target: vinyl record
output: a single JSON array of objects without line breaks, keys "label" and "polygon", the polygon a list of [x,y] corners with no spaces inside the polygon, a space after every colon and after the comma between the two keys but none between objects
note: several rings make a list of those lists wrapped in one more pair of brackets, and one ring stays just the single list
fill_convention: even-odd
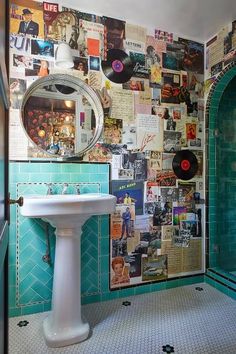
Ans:
[{"label": "vinyl record", "polygon": [[183,150],[176,152],[175,156],[174,156],[172,164],[173,170],[176,176],[180,179],[185,180],[189,180],[193,178],[198,170],[198,161],[194,153],[193,153],[189,150]]},{"label": "vinyl record", "polygon": [[130,80],[130,79],[133,75],[133,72],[134,66],[129,56],[123,51],[119,49],[110,49],[107,53],[107,59],[106,61],[102,61],[102,69],[106,77],[111,81],[117,83],[124,83]]}]

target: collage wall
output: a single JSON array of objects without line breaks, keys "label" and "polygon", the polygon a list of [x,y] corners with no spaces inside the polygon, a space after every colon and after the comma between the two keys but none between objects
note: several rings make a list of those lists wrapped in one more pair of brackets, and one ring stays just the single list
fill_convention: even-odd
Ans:
[{"label": "collage wall", "polygon": [[236,21],[232,21],[234,22],[228,24],[228,25],[223,27],[217,34],[207,41],[206,46],[206,54],[205,77],[205,95],[209,90],[213,82],[214,83],[218,75],[231,63],[236,60]]},{"label": "collage wall", "polygon": [[[83,80],[99,94],[104,112],[104,127],[102,135],[97,145],[84,156],[84,162],[111,162],[111,193],[117,197],[116,212],[111,216],[110,235],[110,288],[114,289],[204,272],[204,94],[203,90],[204,74],[204,45],[158,28],[152,31],[138,25],[134,25],[117,19],[81,12],[77,9],[70,9],[55,3],[13,0],[10,9],[10,160],[53,160],[32,145],[27,138],[20,123],[20,108],[22,99],[25,92],[35,80],[53,73],[67,73]],[[66,70],[55,67],[55,52],[59,43],[64,41],[70,45],[74,58],[74,68]],[[47,128],[47,112],[38,112],[39,116],[30,123],[32,131],[35,135],[35,143],[40,144],[39,119],[43,130]],[[187,169],[178,156],[177,163],[178,178],[173,170],[172,162],[177,152],[187,150]],[[119,63],[119,67],[116,71],[109,60],[112,54],[113,62]]]}]

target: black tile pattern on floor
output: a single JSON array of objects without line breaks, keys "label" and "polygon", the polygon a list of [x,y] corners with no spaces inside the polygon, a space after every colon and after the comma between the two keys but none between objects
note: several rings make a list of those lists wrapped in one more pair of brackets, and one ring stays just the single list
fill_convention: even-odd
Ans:
[{"label": "black tile pattern on floor", "polygon": [[[236,301],[206,283],[196,283],[191,285],[139,295],[90,304],[82,306],[82,316],[90,325],[92,335],[85,341],[72,345],[55,349],[47,347],[43,335],[43,321],[51,312],[38,313],[31,315],[9,318],[9,354],[112,354],[132,354],[137,353],[154,354],[167,353],[173,346],[172,353],[185,354],[235,354],[236,342],[235,332],[236,328]],[[21,320],[28,320],[30,324],[23,329],[16,325]],[[122,302],[131,301],[130,307],[123,307]],[[198,292],[194,287],[202,287],[205,291]]]},{"label": "black tile pattern on floor", "polygon": [[23,320],[21,321],[17,324],[19,327],[24,327],[28,325],[30,323],[26,320]]},{"label": "black tile pattern on floor", "polygon": [[169,345],[170,344],[166,344],[168,345],[162,346],[162,351],[166,353],[173,353],[174,351],[174,347]]},{"label": "black tile pattern on floor", "polygon": [[131,302],[129,301],[126,301],[122,302],[122,305],[125,306],[130,306],[131,304]]}]

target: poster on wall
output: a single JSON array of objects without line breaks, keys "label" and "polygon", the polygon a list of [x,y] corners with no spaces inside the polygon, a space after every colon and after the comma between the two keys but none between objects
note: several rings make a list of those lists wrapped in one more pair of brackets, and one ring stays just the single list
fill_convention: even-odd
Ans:
[{"label": "poster on wall", "polygon": [[10,34],[19,34],[25,36],[30,36],[35,37],[44,38],[44,30],[43,7],[43,3],[35,1],[30,0],[24,1],[26,0],[15,0],[11,2],[10,9]]},{"label": "poster on wall", "polygon": [[200,74],[204,74],[204,44],[193,41],[187,39],[179,38],[179,42],[184,45],[184,49],[183,68],[184,70],[189,71],[195,72]]},{"label": "poster on wall", "polygon": [[125,21],[123,21],[116,19],[103,16],[103,21],[105,29],[104,36],[104,57],[106,60],[107,52],[110,49],[123,49],[124,47],[125,31]]}]

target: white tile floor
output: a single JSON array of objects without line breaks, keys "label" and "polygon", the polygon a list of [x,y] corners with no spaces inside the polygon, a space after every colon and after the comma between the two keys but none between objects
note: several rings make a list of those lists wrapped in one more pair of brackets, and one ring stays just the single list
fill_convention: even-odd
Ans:
[{"label": "white tile floor", "polygon": [[[158,292],[105,302],[92,304],[83,306],[83,314],[91,325],[91,337],[82,343],[58,349],[50,349],[45,345],[42,334],[42,321],[48,313],[10,318],[10,354],[49,354],[53,353],[70,354],[157,354],[164,352],[162,346],[169,344],[174,347],[174,352],[181,354],[236,354],[236,301],[228,297],[207,284],[202,283]],[[23,328],[16,325],[21,320],[26,320],[30,323]],[[121,304],[125,300],[131,301],[131,306],[126,306]],[[197,286],[202,287],[203,291],[194,290]]]}]

